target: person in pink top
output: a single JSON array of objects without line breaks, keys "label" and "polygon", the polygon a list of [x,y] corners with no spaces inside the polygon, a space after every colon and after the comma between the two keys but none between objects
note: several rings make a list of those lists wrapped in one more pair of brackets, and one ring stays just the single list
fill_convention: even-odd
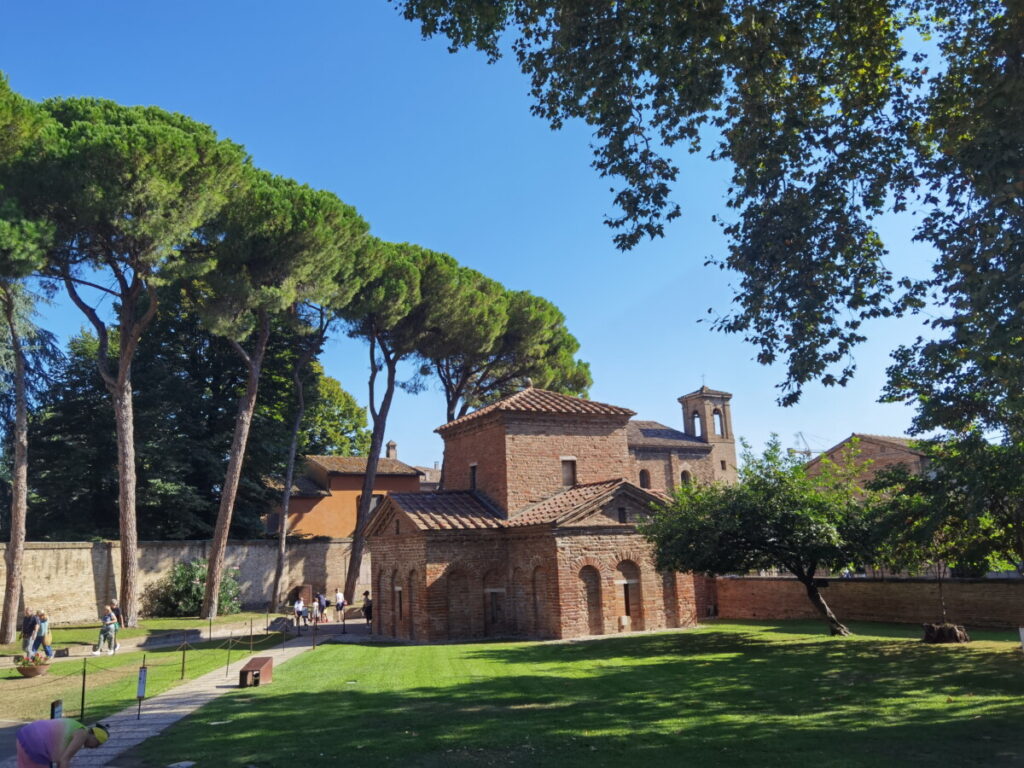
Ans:
[{"label": "person in pink top", "polygon": [[109,739],[109,732],[105,726],[99,725],[88,727],[76,720],[64,718],[40,720],[27,724],[17,731],[17,768],[48,768],[54,763],[59,768],[69,768],[72,759],[82,747],[97,748]]}]

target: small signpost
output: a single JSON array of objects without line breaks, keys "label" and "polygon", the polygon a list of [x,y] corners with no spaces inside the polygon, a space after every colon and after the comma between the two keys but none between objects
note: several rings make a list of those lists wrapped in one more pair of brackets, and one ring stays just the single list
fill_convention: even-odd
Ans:
[{"label": "small signpost", "polygon": [[143,699],[146,697],[146,688],[148,668],[145,665],[145,657],[143,658],[143,665],[139,669],[138,677],[137,694],[138,705],[137,716],[137,720],[141,719],[141,707]]},{"label": "small signpost", "polygon": [[58,719],[63,717],[63,702],[62,698],[51,702],[51,719]]},{"label": "small signpost", "polygon": [[1019,627],[1019,631],[1022,649],[1023,651],[1024,649],[1024,627]]}]

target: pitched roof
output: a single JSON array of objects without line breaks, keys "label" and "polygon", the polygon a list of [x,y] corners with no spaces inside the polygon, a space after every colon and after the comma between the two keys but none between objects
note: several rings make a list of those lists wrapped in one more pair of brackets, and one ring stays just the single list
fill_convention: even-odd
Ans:
[{"label": "pitched roof", "polygon": [[407,514],[421,530],[448,530],[491,529],[503,527],[504,521],[500,513],[482,495],[469,491],[437,491],[414,493],[392,493],[388,495],[386,503],[397,507]]},{"label": "pitched roof", "polygon": [[[359,475],[366,474],[367,457],[313,456],[305,456],[307,461],[332,474]],[[381,458],[378,460],[377,475],[420,475],[419,470],[396,459]]]},{"label": "pitched roof", "polygon": [[702,385],[700,389],[680,397],[679,400],[696,395],[704,395],[719,396],[731,398],[732,397],[732,393],[719,390],[715,390]]},{"label": "pitched roof", "polygon": [[651,501],[668,499],[666,495],[657,492],[638,488],[631,483],[621,478],[597,482],[577,485],[554,494],[523,509],[511,517],[507,522],[508,527],[515,527],[548,523],[560,523],[591,507],[601,500],[612,495],[620,489],[626,489],[633,493],[649,497]]},{"label": "pitched roof", "polygon": [[905,437],[876,435],[864,433],[853,433],[848,440],[854,437],[864,440],[865,439],[879,442],[892,444],[918,454],[923,455],[923,453],[912,446],[914,440]]},{"label": "pitched roof", "polygon": [[[294,478],[291,492],[293,497],[301,498],[304,497],[323,497],[330,496],[331,492],[327,489],[322,488],[315,480],[304,475],[299,475]],[[279,492],[283,492],[284,488],[284,479],[276,476],[267,476],[265,481],[270,489]]]},{"label": "pitched roof", "polygon": [[709,444],[699,439],[654,421],[632,420],[627,425],[627,438],[629,446],[646,447],[706,447],[710,448]]},{"label": "pitched roof", "polygon": [[621,416],[626,417],[635,415],[634,411],[621,407],[566,395],[532,387],[528,387],[437,428],[434,432],[443,433],[455,426],[464,424],[491,413],[524,413]]}]

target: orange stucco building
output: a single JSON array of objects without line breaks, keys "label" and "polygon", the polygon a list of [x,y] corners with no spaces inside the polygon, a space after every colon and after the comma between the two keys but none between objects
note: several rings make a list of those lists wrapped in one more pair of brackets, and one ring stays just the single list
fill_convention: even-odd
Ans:
[{"label": "orange stucco building", "polygon": [[[289,509],[287,530],[293,535],[347,538],[353,534],[367,461],[366,457],[306,456],[303,471],[295,481]],[[394,444],[388,444],[389,457],[380,459],[374,486],[374,496],[378,497],[377,502],[390,492],[416,492],[420,490],[420,471],[392,457],[395,452]],[[267,526],[269,531],[276,531],[280,513],[280,509],[268,516]]]}]

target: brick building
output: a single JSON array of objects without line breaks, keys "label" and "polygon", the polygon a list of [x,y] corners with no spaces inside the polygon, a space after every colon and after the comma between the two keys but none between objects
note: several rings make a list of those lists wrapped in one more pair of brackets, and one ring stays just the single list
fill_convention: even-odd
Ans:
[{"label": "brick building", "polygon": [[657,573],[649,545],[637,532],[634,524],[681,482],[704,481],[735,482],[736,472],[729,394],[704,388],[681,398],[683,431],[650,421],[631,421],[634,411],[530,387],[437,428],[444,441],[444,490],[424,493],[391,493],[382,503],[367,532],[372,564],[375,633],[422,642],[489,636],[570,637],[690,625],[706,612],[703,578],[689,574]]},{"label": "brick building", "polygon": [[[352,537],[367,463],[366,457],[306,456],[301,471],[294,482],[289,507],[288,530],[292,535],[343,538]],[[397,460],[397,447],[393,441],[388,443],[386,456],[379,461],[373,492],[376,505],[389,493],[419,491],[421,471]],[[278,532],[280,509],[267,516],[267,532]]]},{"label": "brick building", "polygon": [[913,441],[907,438],[855,433],[806,463],[808,474],[813,476],[821,471],[820,464],[824,457],[837,464],[842,464],[853,450],[857,450],[854,459],[861,466],[860,482],[867,482],[883,470],[901,466],[913,474],[922,474],[926,468],[927,458],[923,452],[913,447]]}]

